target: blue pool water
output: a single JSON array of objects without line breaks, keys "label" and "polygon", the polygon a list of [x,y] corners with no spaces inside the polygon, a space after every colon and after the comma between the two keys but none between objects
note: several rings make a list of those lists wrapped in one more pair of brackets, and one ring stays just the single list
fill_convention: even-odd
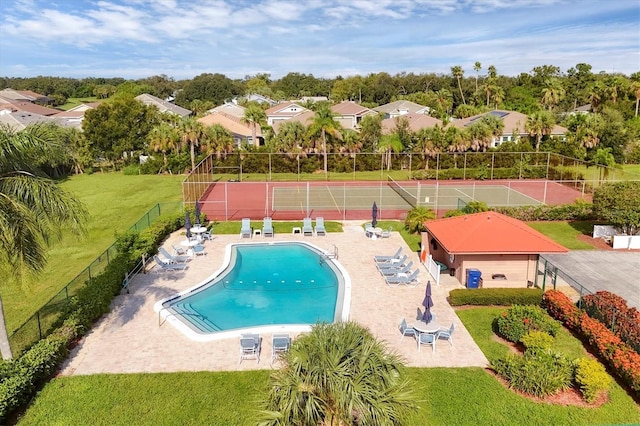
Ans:
[{"label": "blue pool water", "polygon": [[310,325],[319,321],[332,322],[340,317],[338,298],[342,276],[336,265],[311,246],[303,243],[260,243],[256,244],[236,244],[231,246],[230,264],[220,275],[189,293],[166,302],[162,305],[196,333],[208,333],[270,325]]}]

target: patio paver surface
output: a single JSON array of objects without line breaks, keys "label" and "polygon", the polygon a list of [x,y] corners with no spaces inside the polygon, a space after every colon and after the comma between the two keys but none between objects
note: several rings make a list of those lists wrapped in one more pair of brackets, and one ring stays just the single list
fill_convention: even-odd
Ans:
[{"label": "patio paver surface", "polygon": [[[271,366],[271,334],[263,334],[261,361],[247,360],[238,365],[239,338],[205,342],[198,342],[189,339],[168,322],[161,324],[153,306],[157,301],[192,287],[208,277],[222,265],[226,244],[240,241],[239,235],[216,235],[214,240],[205,242],[207,256],[198,256],[190,262],[185,272],[164,272],[153,266],[146,274],[137,275],[129,284],[130,294],[119,295],[113,300],[111,312],[104,316],[73,350],[62,369],[61,375],[79,375],[105,373],[126,373],[200,371],[227,371],[277,368],[277,363]],[[326,237],[306,237],[288,234],[276,234],[274,240],[308,241],[323,249],[329,250],[334,244],[338,249],[340,262],[349,273],[352,281],[351,319],[363,325],[405,359],[407,365],[417,367],[488,367],[488,361],[471,337],[446,300],[450,290],[462,287],[455,279],[443,274],[439,286],[432,284],[433,311],[437,316],[437,322],[447,328],[455,322],[456,328],[453,338],[454,347],[444,340],[437,342],[435,354],[426,346],[419,353],[414,337],[401,337],[398,326],[403,317],[410,323],[414,321],[424,296],[426,283],[430,276],[424,267],[420,266],[420,285],[413,287],[388,287],[373,263],[373,255],[393,254],[400,245],[415,263],[419,264],[418,254],[411,252],[399,233],[393,232],[391,238],[374,240],[366,238],[360,222],[346,221],[343,233],[328,233]],[[178,245],[184,238],[179,231],[171,235],[163,245],[170,251],[170,244]],[[263,241],[262,236],[254,239]]]}]

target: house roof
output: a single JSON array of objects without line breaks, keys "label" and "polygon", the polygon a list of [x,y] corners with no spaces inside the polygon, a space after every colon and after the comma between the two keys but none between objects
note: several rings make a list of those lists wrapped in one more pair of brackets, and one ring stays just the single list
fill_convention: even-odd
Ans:
[{"label": "house roof", "polygon": [[53,120],[49,117],[23,111],[16,111],[18,112],[4,113],[0,113],[0,123],[7,125],[13,129],[19,131],[23,130],[29,125],[41,122],[49,122]]},{"label": "house roof", "polygon": [[188,116],[193,112],[167,101],[161,99],[147,93],[136,96],[135,99],[147,105],[153,105],[157,107],[160,112],[167,112],[175,114],[184,117]]},{"label": "house roof", "polygon": [[245,113],[245,108],[235,103],[231,102],[227,102],[214,108],[208,111],[210,113],[216,113],[220,112],[240,118],[243,118]]},{"label": "house roof", "polygon": [[[219,124],[233,134],[245,137],[252,137],[252,128],[249,126],[241,122],[240,118],[221,112],[213,113],[200,118],[197,121],[201,123],[205,126],[211,126],[215,124]],[[256,128],[256,136],[263,136],[259,124]]]},{"label": "house roof", "polygon": [[568,252],[566,248],[530,227],[521,221],[496,212],[484,212],[430,221],[425,223],[425,227],[429,232],[449,254],[531,254]]},{"label": "house roof", "polygon": [[405,100],[399,100],[390,103],[373,108],[373,110],[383,113],[387,115],[401,115],[409,113],[419,113],[424,111],[429,108],[413,102]]},{"label": "house roof", "polygon": [[[267,116],[290,117],[297,115],[307,110],[307,109],[294,102],[290,101],[287,101],[276,105],[266,110],[265,113]],[[292,107],[296,108],[296,111],[289,111],[288,109]]]},{"label": "house roof", "polygon": [[[451,124],[457,127],[464,128],[479,120],[486,115],[496,116],[504,122],[503,135],[510,135],[514,134],[523,135],[529,135],[525,128],[528,116],[519,112],[503,110],[493,110],[488,112],[462,119],[453,121]],[[563,135],[569,130],[561,126],[555,125],[552,130],[551,135]]]},{"label": "house roof", "polygon": [[47,96],[39,94],[35,92],[27,90],[16,90],[9,88],[5,88],[7,89],[0,90],[0,96],[10,99],[15,100],[22,100],[32,102],[45,99],[44,100],[48,99]]},{"label": "house roof", "polygon": [[79,118],[83,117],[87,110],[93,109],[100,105],[100,102],[92,102],[90,103],[82,103],[74,107],[67,110],[56,113],[53,117],[56,118]]},{"label": "house roof", "polygon": [[297,115],[286,120],[278,120],[273,122],[272,127],[273,131],[277,134],[281,126],[285,123],[290,122],[294,122],[296,121],[301,123],[305,126],[309,125],[315,114],[314,112],[309,110],[305,110],[304,112],[297,114]]},{"label": "house roof", "polygon": [[441,120],[424,114],[416,113],[410,113],[382,120],[382,134],[391,134],[396,128],[397,119],[401,118],[407,119],[411,131],[416,132],[423,128],[435,127],[437,125],[442,126],[443,124]]},{"label": "house roof", "polygon": [[332,106],[331,105],[331,109],[334,114],[341,116],[346,116],[350,115],[357,116],[361,116],[371,112],[371,110],[352,101],[344,101],[340,103]]},{"label": "house roof", "polygon": [[35,104],[29,101],[23,100],[15,100],[8,98],[4,96],[0,96],[0,109],[9,110],[16,112],[26,112],[46,116],[50,116],[61,112],[60,110],[46,107],[41,105]]}]

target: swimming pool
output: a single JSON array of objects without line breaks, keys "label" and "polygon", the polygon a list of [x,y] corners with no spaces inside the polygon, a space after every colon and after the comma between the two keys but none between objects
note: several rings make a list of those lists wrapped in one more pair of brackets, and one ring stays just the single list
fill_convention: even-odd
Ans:
[{"label": "swimming pool", "polygon": [[322,249],[305,242],[270,242],[266,243],[243,243],[231,244],[226,247],[224,266],[200,284],[175,296],[156,303],[155,309],[167,321],[171,323],[192,339],[204,341],[236,336],[242,332],[308,331],[317,321],[330,322],[348,319],[348,309],[350,302],[350,280],[347,272],[336,260],[330,259]]}]

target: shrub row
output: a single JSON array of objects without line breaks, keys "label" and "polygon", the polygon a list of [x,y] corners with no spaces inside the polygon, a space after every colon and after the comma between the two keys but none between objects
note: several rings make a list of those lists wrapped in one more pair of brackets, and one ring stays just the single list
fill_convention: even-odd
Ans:
[{"label": "shrub row", "polygon": [[584,308],[590,317],[600,320],[603,323],[610,326],[613,332],[626,343],[633,347],[636,352],[640,353],[640,312],[635,308],[629,308],[625,299],[617,295],[607,291],[601,291],[583,297]]},{"label": "shrub row", "polygon": [[522,221],[555,221],[562,220],[575,221],[597,220],[593,210],[593,204],[579,201],[578,201],[574,204],[556,205],[544,205],[532,206],[510,207],[496,207],[491,209]]},{"label": "shrub row", "polygon": [[478,289],[456,289],[449,292],[449,303],[453,306],[471,305],[490,306],[508,306],[516,304],[525,305],[540,305],[542,300],[543,290],[534,288],[482,288]]},{"label": "shrub row", "polygon": [[577,308],[565,294],[551,289],[543,295],[543,305],[551,316],[563,322],[567,327],[580,335],[596,352],[599,357],[614,370],[617,375],[635,391],[637,396],[640,396],[640,355],[598,320],[590,317],[585,311]]},{"label": "shrub row", "polygon": [[100,317],[108,312],[111,301],[120,291],[125,274],[132,269],[143,254],[150,255],[155,253],[160,242],[169,234],[183,225],[181,214],[177,216],[157,219],[151,226],[139,233],[131,232],[119,237],[117,241],[118,253],[101,274],[88,281],[84,287],[69,302],[67,308],[58,325],[50,335],[38,342],[16,359],[12,361],[4,361],[0,366],[0,425],[16,409],[28,403],[43,383],[50,378],[67,355],[69,345],[76,339],[85,334]]},{"label": "shrub row", "polygon": [[554,337],[561,327],[559,323],[551,318],[541,307],[533,305],[515,305],[503,312],[497,318],[495,322],[496,331],[503,337],[512,342],[520,342],[524,335],[532,331],[540,331]]}]

